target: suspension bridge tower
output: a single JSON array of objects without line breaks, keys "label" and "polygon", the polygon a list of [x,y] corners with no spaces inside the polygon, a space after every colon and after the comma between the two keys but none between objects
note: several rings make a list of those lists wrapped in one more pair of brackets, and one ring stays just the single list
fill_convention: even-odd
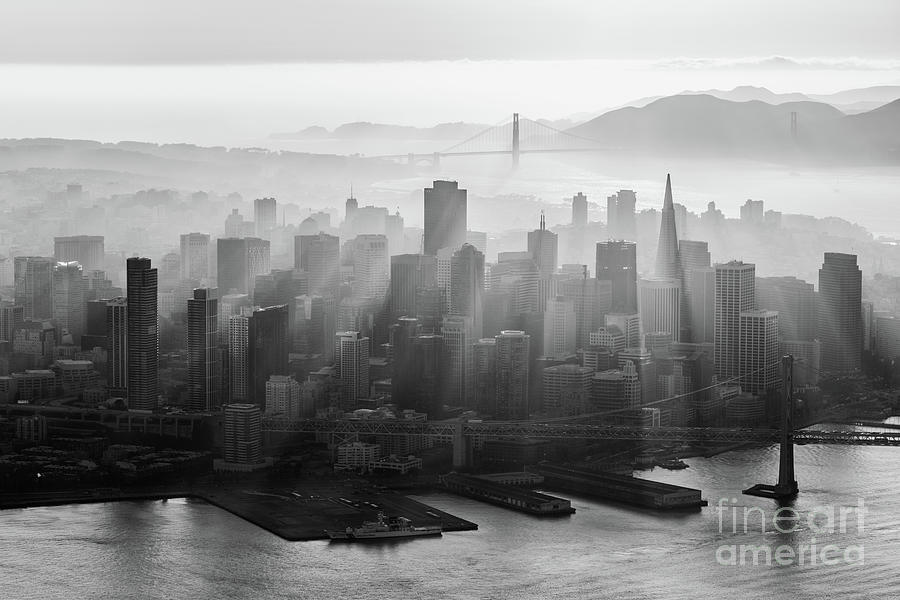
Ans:
[{"label": "suspension bridge tower", "polygon": [[519,113],[513,113],[512,130],[512,167],[515,171],[519,165],[520,149]]}]

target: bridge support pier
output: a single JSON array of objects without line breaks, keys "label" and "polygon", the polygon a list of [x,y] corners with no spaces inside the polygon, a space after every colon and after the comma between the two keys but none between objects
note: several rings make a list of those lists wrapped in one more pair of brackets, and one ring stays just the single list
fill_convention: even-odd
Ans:
[{"label": "bridge support pier", "polygon": [[454,423],[453,442],[453,468],[462,468],[468,466],[469,460],[469,439],[463,434],[463,422]]},{"label": "bridge support pier", "polygon": [[793,355],[787,355],[782,358],[782,374],[784,387],[781,420],[781,434],[779,460],[779,472],[777,485],[757,484],[743,491],[744,494],[781,500],[790,499],[798,494],[799,490],[794,471],[793,440],[793,387],[792,383],[793,365]]},{"label": "bridge support pier", "polygon": [[436,151],[433,155],[432,167],[434,171],[439,171],[441,167],[441,154]]}]

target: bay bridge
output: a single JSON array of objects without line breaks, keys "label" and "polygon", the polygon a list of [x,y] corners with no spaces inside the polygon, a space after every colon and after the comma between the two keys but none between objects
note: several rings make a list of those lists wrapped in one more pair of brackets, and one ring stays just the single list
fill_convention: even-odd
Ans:
[{"label": "bay bridge", "polygon": [[392,160],[405,160],[411,165],[425,163],[439,169],[443,157],[510,155],[513,169],[518,167],[521,154],[586,152],[609,151],[617,149],[605,145],[600,141],[556,128],[542,122],[522,117],[515,112],[511,120],[501,122],[447,148],[431,153],[416,153],[385,155],[374,157]]},{"label": "bay bridge", "polygon": [[789,355],[782,358],[782,381],[784,394],[779,408],[780,428],[656,427],[626,426],[571,422],[564,419],[556,422],[524,421],[489,421],[467,420],[428,421],[331,419],[300,419],[265,418],[262,425],[265,432],[328,434],[352,439],[360,435],[418,435],[438,437],[452,442],[454,467],[465,467],[468,461],[469,450],[474,439],[502,437],[577,440],[613,440],[706,444],[779,443],[780,449],[778,482],[774,485],[758,484],[743,491],[748,494],[778,499],[794,497],[799,490],[795,477],[793,451],[795,444],[863,445],[868,446],[900,446],[900,432],[844,431],[824,431],[794,428],[793,357]]}]

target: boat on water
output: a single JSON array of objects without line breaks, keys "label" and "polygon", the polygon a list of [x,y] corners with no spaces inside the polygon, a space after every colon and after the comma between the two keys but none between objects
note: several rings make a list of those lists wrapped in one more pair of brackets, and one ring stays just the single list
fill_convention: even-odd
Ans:
[{"label": "boat on water", "polygon": [[671,470],[675,470],[686,469],[689,465],[683,461],[678,459],[671,459],[658,462],[658,466],[667,469]]},{"label": "boat on water", "polygon": [[413,526],[410,520],[405,517],[386,517],[383,512],[379,512],[376,521],[367,521],[357,528],[349,526],[343,530],[325,530],[331,540],[354,541],[361,541],[396,538],[438,535],[443,534],[441,525],[419,526]]}]

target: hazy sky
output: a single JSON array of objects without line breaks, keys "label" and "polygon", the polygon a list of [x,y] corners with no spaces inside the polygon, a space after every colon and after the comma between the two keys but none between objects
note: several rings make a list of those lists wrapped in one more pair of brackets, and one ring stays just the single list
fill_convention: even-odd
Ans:
[{"label": "hazy sky", "polygon": [[118,0],[0,0],[0,135],[11,137],[52,137],[271,146],[269,133],[298,130],[317,123],[329,127],[356,120],[427,126],[450,121],[495,123],[515,111],[534,118],[557,118],[614,107],[641,97],[740,85],[766,86],[774,91],[822,93],[879,84],[900,84],[900,0],[727,1],[723,0],[620,0],[616,2],[557,0],[370,0],[282,1],[266,0],[164,0],[133,2]]},{"label": "hazy sky", "polygon": [[31,0],[3,2],[0,12],[0,62],[89,63],[197,63],[470,59],[526,59],[716,57],[766,56],[900,58],[900,3],[895,0],[807,0],[799,1],[769,0],[616,0],[462,0],[442,1],[404,0],[156,0],[152,2],[124,2],[120,0]]}]

